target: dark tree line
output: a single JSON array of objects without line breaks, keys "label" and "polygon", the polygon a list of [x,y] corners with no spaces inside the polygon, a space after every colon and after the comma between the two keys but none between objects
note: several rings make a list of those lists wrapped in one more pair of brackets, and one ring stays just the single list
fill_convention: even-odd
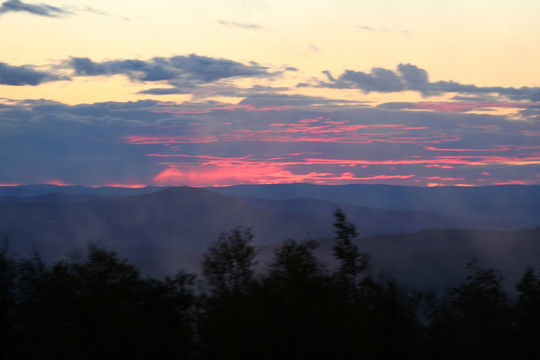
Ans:
[{"label": "dark tree line", "polygon": [[536,359],[540,351],[540,274],[527,268],[512,297],[502,287],[502,274],[495,270],[483,269],[473,260],[468,266],[468,277],[449,290],[421,292],[404,288],[390,277],[376,274],[367,255],[355,245],[356,229],[341,210],[335,212],[334,256],[337,265],[330,268],[314,255],[319,242],[287,240],[275,250],[273,260],[262,270],[256,271],[258,250],[253,244],[250,230],[236,229],[222,235],[209,246],[203,258],[201,278],[181,271],[173,277],[155,279],[142,276],[136,268],[113,252],[94,244],[86,249],[52,265],[46,265],[37,254],[29,259],[17,259],[8,255],[5,245],[0,252],[0,341],[1,359],[324,359]]}]

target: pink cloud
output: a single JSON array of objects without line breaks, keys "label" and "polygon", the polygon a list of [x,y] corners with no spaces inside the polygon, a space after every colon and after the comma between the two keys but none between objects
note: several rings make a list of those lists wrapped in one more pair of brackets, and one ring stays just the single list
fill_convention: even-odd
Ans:
[{"label": "pink cloud", "polygon": [[144,188],[148,186],[146,184],[142,184],[122,183],[106,183],[102,185],[94,185],[89,187],[93,187],[95,188],[100,187],[109,187],[128,188]]},{"label": "pink cloud", "polygon": [[447,155],[449,156],[435,156],[435,160],[443,160],[444,162],[456,164],[482,165],[495,164],[518,165],[527,165],[540,164],[540,156],[526,156],[522,157],[516,156],[490,156],[486,155],[472,156],[467,156],[461,155],[453,156]]},{"label": "pink cloud", "polygon": [[[380,160],[325,158],[314,157],[303,153],[268,157],[255,157],[250,155],[241,157],[221,157],[206,155],[169,154],[157,154],[153,153],[145,156],[170,159],[172,160],[158,163],[177,169],[182,169],[181,176],[188,176],[184,169],[190,169],[189,174],[202,172],[205,177],[214,181],[207,172],[200,170],[192,170],[196,167],[209,167],[213,169],[211,174],[221,179],[227,179],[222,172],[227,172],[229,180],[225,183],[253,183],[253,178],[262,179],[263,183],[286,182],[311,182],[317,180],[321,180],[321,176],[308,176],[295,174],[290,171],[291,167],[295,168],[308,166],[327,169],[338,167],[353,167],[366,168],[370,166],[389,166],[395,169],[399,166],[422,165],[427,168],[453,169],[457,165],[491,165],[495,164],[518,165],[540,164],[540,157],[530,157],[478,156],[436,156],[432,158],[384,159]],[[333,180],[340,181],[346,179],[354,181],[374,180],[371,176],[361,176],[346,172],[339,175],[324,178],[325,181]],[[434,174],[432,178],[427,176],[426,180],[453,181],[461,181],[466,179],[462,177],[441,177]],[[410,175],[400,175],[396,178],[391,175],[381,175],[380,179],[398,178]],[[163,178],[166,174],[156,179],[156,183],[161,183]],[[193,183],[190,179],[185,178],[189,183]]]},{"label": "pink cloud", "polygon": [[227,158],[207,155],[157,154],[150,154],[146,156],[161,157],[169,157],[181,160],[182,161],[160,163],[168,167],[154,177],[154,183],[162,185],[216,186],[224,186],[238,184],[267,184],[300,182],[334,184],[348,183],[356,181],[370,181],[396,179],[409,179],[416,175],[410,174],[388,175],[380,174],[365,176],[359,176],[349,172],[336,173],[327,171],[312,171],[304,173],[296,173],[290,170],[290,166],[307,165],[314,165],[304,159],[297,161],[286,161],[284,156],[267,158],[256,158],[252,156],[236,157]]},{"label": "pink cloud", "polygon": [[324,121],[324,123],[332,125],[343,125],[348,123],[351,121],[337,121],[328,120]]},{"label": "pink cloud", "polygon": [[526,185],[530,184],[526,181],[518,180],[511,180],[507,181],[497,182],[493,183],[493,185]]},{"label": "pink cloud", "polygon": [[319,122],[322,118],[320,116],[319,118],[313,119],[302,119],[298,122],[301,124],[306,124]]},{"label": "pink cloud", "polygon": [[352,125],[330,126],[323,125],[315,126],[308,126],[304,124],[290,124],[279,129],[253,130],[241,129],[228,133],[224,133],[219,136],[220,140],[229,142],[236,141],[288,142],[311,142],[334,143],[408,143],[415,144],[438,143],[458,141],[462,139],[460,136],[442,133],[425,136],[413,136],[403,131],[395,132],[357,132],[360,130],[371,128],[395,128],[399,130],[408,130],[408,127],[395,125],[390,126],[384,125]]},{"label": "pink cloud", "polygon": [[167,144],[190,143],[207,143],[216,142],[217,138],[213,136],[164,136],[128,135],[123,137],[124,141],[129,144],[141,145],[156,144]]},{"label": "pink cloud", "polygon": [[533,131],[523,130],[525,131],[521,131],[521,134],[525,136],[527,136],[540,137],[540,131]]},{"label": "pink cloud", "polygon": [[60,186],[70,186],[73,184],[69,184],[57,179],[50,179],[52,180],[48,180],[42,183],[44,183],[44,184]]},{"label": "pink cloud", "polygon": [[304,177],[298,177],[288,171],[284,171],[282,167],[276,166],[266,166],[232,165],[225,167],[204,165],[206,166],[197,166],[177,168],[178,167],[171,167],[163,171],[154,177],[154,181],[158,184],[175,185],[204,186],[224,186],[242,183],[249,184],[266,184],[302,181]]},{"label": "pink cloud", "polygon": [[[516,146],[515,150],[540,150],[540,146]],[[540,132],[539,135],[540,137]]]},{"label": "pink cloud", "polygon": [[431,146],[424,146],[424,149],[430,151],[435,151],[458,152],[491,152],[508,151],[510,150],[515,146],[511,145],[493,145],[486,149],[463,148],[438,148]]},{"label": "pink cloud", "polygon": [[452,169],[455,167],[448,165],[432,164],[427,164],[429,165],[425,165],[425,167],[430,168],[439,168],[448,169]]},{"label": "pink cloud", "polygon": [[467,179],[463,177],[458,178],[448,177],[430,176],[432,177],[424,177],[424,179],[432,180],[447,181],[463,181]]},{"label": "pink cloud", "polygon": [[[196,135],[127,135],[122,138],[126,143],[139,145],[156,144],[199,143],[251,141],[276,142],[311,142],[334,143],[406,143],[417,144],[450,142],[461,140],[460,136],[443,133],[436,133],[419,136],[411,134],[411,131],[424,130],[429,128],[422,126],[410,126],[403,124],[348,124],[348,121],[331,123],[320,122],[321,118],[314,119],[302,119],[295,123],[270,123],[266,129],[249,129],[223,130],[219,128],[212,130],[207,129],[203,131],[196,129]],[[198,123],[191,126],[198,126]],[[368,132],[364,130],[373,130]]]},{"label": "pink cloud", "polygon": [[295,174],[278,164],[270,166],[266,165],[262,166],[252,163],[224,166],[214,166],[210,165],[196,166],[182,166],[184,167],[171,166],[154,177],[154,182],[161,185],[215,186],[226,186],[238,184],[270,184],[303,182],[325,184],[332,184],[349,183],[352,181],[364,181],[398,179],[408,179],[416,176],[412,174],[402,175],[377,175],[362,177],[358,177],[351,173],[346,172],[341,174],[336,175],[328,172],[311,172],[304,174]]}]

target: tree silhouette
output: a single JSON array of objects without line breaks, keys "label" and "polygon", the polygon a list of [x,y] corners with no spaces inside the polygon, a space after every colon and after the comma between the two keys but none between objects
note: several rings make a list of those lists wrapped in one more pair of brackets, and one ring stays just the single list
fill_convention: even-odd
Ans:
[{"label": "tree silhouette", "polygon": [[262,328],[260,317],[260,298],[257,283],[254,278],[255,257],[257,252],[254,246],[250,244],[253,238],[251,230],[237,228],[228,233],[222,233],[217,241],[211,244],[203,256],[202,268],[205,281],[210,290],[209,294],[202,297],[200,303],[201,312],[198,323],[198,331],[201,343],[200,355],[202,359],[255,359],[261,348],[258,341],[262,337],[258,335]]},{"label": "tree silhouette", "polygon": [[7,350],[12,339],[13,323],[11,316],[14,303],[14,284],[16,271],[14,261],[8,256],[9,244],[8,235],[0,234],[0,357],[6,360],[9,356]]},{"label": "tree silhouette", "polygon": [[[339,208],[335,213],[335,241],[333,250],[338,266],[329,269],[316,255],[321,242],[287,240],[275,248],[273,259],[255,272],[257,249],[254,245],[251,230],[239,228],[223,233],[207,248],[202,261],[202,280],[182,270],[161,280],[143,277],[134,265],[96,244],[89,244],[86,250],[74,252],[64,259],[47,266],[37,252],[28,259],[16,259],[9,255],[6,246],[0,249],[1,356],[7,359],[53,358],[58,359],[191,359],[343,359],[495,359],[518,358],[528,360],[536,359],[540,350],[540,275],[528,268],[516,288],[514,299],[502,287],[503,276],[499,271],[481,268],[475,259],[467,265],[467,276],[458,285],[436,295],[435,291],[420,293],[404,288],[393,278],[371,268],[368,255],[360,252],[354,241],[358,234],[355,227]],[[426,313],[419,317],[420,298]]]},{"label": "tree silhouette", "polygon": [[298,242],[293,240],[286,240],[274,253],[274,259],[268,266],[269,272],[264,281],[264,289],[265,311],[267,315],[266,325],[268,329],[268,339],[267,352],[272,355],[267,358],[294,359],[321,359],[330,358],[334,355],[336,346],[336,338],[339,334],[338,317],[342,309],[339,305],[338,293],[334,288],[327,270],[314,253],[318,245],[315,241]]},{"label": "tree silhouette", "polygon": [[473,259],[467,266],[468,274],[462,284],[449,290],[448,294],[437,306],[432,315],[429,338],[428,353],[439,358],[450,359],[460,358],[465,359],[506,359],[511,356],[511,309],[507,293],[503,290],[501,284],[503,277],[500,272],[492,269],[482,269],[478,264],[477,260]]},{"label": "tree silhouette", "polygon": [[336,275],[339,280],[343,282],[354,298],[357,294],[358,286],[361,279],[360,276],[369,268],[369,255],[360,252],[358,248],[353,242],[358,235],[355,225],[348,220],[344,212],[338,208],[334,214],[335,219],[334,226],[335,235],[334,256],[339,262],[339,266]]},{"label": "tree silhouette", "polygon": [[187,305],[182,303],[191,299],[178,295],[180,286],[172,280],[167,282],[144,280],[134,266],[119,258],[116,254],[94,244],[89,246],[85,254],[74,254],[68,259],[47,267],[39,257],[19,262],[17,272],[17,303],[14,310],[17,327],[15,342],[11,348],[13,358],[38,358],[46,354],[49,358],[62,359],[120,359],[183,358],[189,354],[193,339],[190,325],[183,313]]},{"label": "tree silhouette", "polygon": [[237,228],[228,233],[221,233],[218,240],[211,245],[204,254],[202,266],[204,276],[208,284],[213,291],[220,293],[232,293],[245,291],[253,281],[256,251],[254,246],[249,244],[252,242],[253,236],[250,229],[245,229]]},{"label": "tree silhouette", "polygon": [[518,298],[514,308],[516,328],[516,354],[519,359],[533,359],[537,358],[540,351],[540,345],[538,341],[540,338],[540,275],[537,275],[533,269],[528,268],[520,281],[516,286],[518,293]]}]

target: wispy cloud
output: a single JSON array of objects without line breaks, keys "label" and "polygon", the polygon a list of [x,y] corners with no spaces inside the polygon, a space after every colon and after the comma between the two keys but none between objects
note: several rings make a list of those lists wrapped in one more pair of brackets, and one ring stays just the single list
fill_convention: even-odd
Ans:
[{"label": "wispy cloud", "polygon": [[406,37],[410,37],[412,36],[410,31],[406,29],[403,29],[398,31],[384,27],[374,27],[363,25],[358,25],[357,28],[363,31],[371,32],[388,33],[396,33],[402,36]]},{"label": "wispy cloud", "polygon": [[0,15],[11,12],[24,12],[35,15],[47,17],[58,17],[72,14],[69,10],[45,4],[33,4],[25,3],[19,0],[8,0],[3,3],[0,7]]},{"label": "wispy cloud", "polygon": [[264,28],[263,26],[256,24],[252,23],[234,22],[222,20],[218,20],[217,23],[226,27],[236,29],[258,30],[263,30]]}]

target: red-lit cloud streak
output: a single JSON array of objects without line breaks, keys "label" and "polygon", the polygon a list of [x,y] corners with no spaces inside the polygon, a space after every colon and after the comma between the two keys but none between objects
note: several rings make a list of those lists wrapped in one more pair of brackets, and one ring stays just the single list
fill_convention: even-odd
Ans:
[{"label": "red-lit cloud streak", "polygon": [[[506,165],[515,166],[540,164],[540,156],[532,157],[504,156],[462,156],[458,155],[438,156],[431,158],[420,158],[372,160],[368,159],[346,159],[309,157],[311,154],[299,154],[278,156],[265,158],[252,155],[237,157],[224,157],[208,155],[166,154],[147,154],[148,157],[171,159],[157,164],[168,167],[153,178],[154,182],[161,185],[223,186],[241,183],[268,184],[302,182],[332,184],[386,180],[404,180],[419,176],[409,166],[419,166],[446,169],[453,169],[457,166],[479,166]],[[434,175],[421,177],[429,184],[434,185],[433,181],[462,182],[468,179],[463,176],[439,176]],[[372,166],[378,166],[378,170],[365,170]],[[343,171],[338,169],[344,167],[352,170]],[[402,166],[401,172],[396,166]],[[314,171],[300,169],[318,169]],[[383,171],[392,173],[379,173]]]},{"label": "red-lit cloud streak", "polygon": [[42,183],[44,183],[44,184],[60,186],[71,186],[72,184],[67,183],[57,179],[50,179],[52,180],[48,180]]},{"label": "red-lit cloud streak", "polygon": [[311,172],[304,174],[296,174],[278,165],[265,166],[261,164],[244,164],[242,165],[232,165],[225,167],[219,167],[206,165],[202,166],[184,166],[179,168],[172,165],[154,177],[155,183],[166,185],[211,186],[225,186],[239,184],[267,184],[290,183],[304,182],[326,184],[343,184],[352,182],[384,180],[393,179],[408,179],[414,177],[414,174],[402,175],[376,175],[363,177],[359,177],[349,172],[334,175],[333,173]]},{"label": "red-lit cloud streak", "polygon": [[512,145],[493,145],[488,148],[480,149],[476,148],[438,148],[431,146],[424,146],[425,151],[426,150],[433,151],[456,152],[500,152],[509,151],[516,147]]},{"label": "red-lit cloud streak", "polygon": [[122,137],[124,141],[129,144],[141,145],[158,144],[171,145],[169,144],[192,143],[208,143],[217,142],[218,138],[214,136],[174,136],[158,136],[136,135],[129,135]]},{"label": "red-lit cloud streak", "polygon": [[[324,184],[337,184],[368,182],[434,186],[439,185],[467,186],[515,181],[506,177],[498,169],[520,166],[519,174],[530,174],[540,163],[540,147],[529,140],[534,123],[505,119],[501,116],[446,114],[442,117],[419,112],[393,117],[394,111],[385,111],[374,115],[368,111],[333,112],[314,112],[291,110],[281,107],[260,107],[241,105],[232,105],[206,109],[157,110],[157,112],[175,115],[157,127],[140,129],[150,129],[151,133],[130,134],[121,138],[124,143],[150,147],[152,152],[146,156],[157,169],[151,176],[153,184],[164,185],[218,186],[240,184],[263,184],[305,182]],[[456,103],[454,110],[463,112],[476,107],[527,107],[521,103]],[[430,103],[424,107],[434,113],[451,110],[437,107],[443,103]],[[537,183],[534,173],[521,181]],[[464,116],[473,116],[476,122],[464,121]],[[252,114],[256,111],[274,111],[270,114]]]},{"label": "red-lit cloud streak", "polygon": [[94,188],[101,187],[105,187],[132,188],[143,188],[147,186],[148,185],[142,184],[122,183],[104,183],[106,184],[95,185],[89,186],[92,187],[96,187]]},{"label": "red-lit cloud streak", "polygon": [[[239,129],[229,133],[224,133],[219,137],[224,141],[240,141],[283,142],[310,142],[333,143],[362,143],[366,144],[377,143],[407,143],[416,144],[450,142],[461,140],[460,136],[441,133],[425,136],[414,136],[410,134],[409,130],[416,130],[425,129],[425,127],[408,127],[404,125],[323,125],[315,126],[311,124],[299,123],[297,124],[272,124],[274,129],[260,130]],[[375,128],[386,129],[394,129],[399,130],[392,132],[358,132],[362,130]],[[276,130],[277,126],[283,126]]]},{"label": "red-lit cloud streak", "polygon": [[521,180],[508,180],[510,181],[498,182],[493,183],[493,185],[526,185],[530,184],[529,182]]},{"label": "red-lit cloud streak", "polygon": [[467,179],[464,177],[457,178],[449,177],[432,176],[430,177],[424,177],[424,179],[431,180],[448,181],[463,181]]},{"label": "red-lit cloud streak", "polygon": [[[424,131],[430,128],[423,126],[411,126],[403,124],[349,124],[345,122],[324,121],[320,118],[315,119],[302,119],[295,123],[270,123],[267,129],[237,129],[230,131],[223,131],[213,134],[201,134],[199,130],[196,135],[162,135],[158,136],[142,135],[129,135],[122,137],[127,144],[169,144],[192,143],[231,142],[304,142],[339,143],[362,143],[366,144],[377,143],[403,143],[418,144],[451,142],[460,140],[461,136],[449,134],[442,132],[430,132],[424,135],[412,135],[416,131]],[[363,130],[381,130],[365,132]]]},{"label": "red-lit cloud streak", "polygon": [[289,167],[299,165],[309,166],[313,164],[301,160],[281,161],[275,160],[284,158],[280,157],[266,159],[249,156],[229,158],[205,155],[183,155],[149,154],[146,156],[162,158],[166,157],[177,158],[184,158],[191,161],[163,162],[159,163],[168,167],[153,178],[156,184],[167,185],[212,186],[218,185],[223,186],[241,183],[250,184],[269,184],[303,182],[331,184],[396,179],[408,179],[414,177],[414,174],[372,174],[364,176],[359,176],[349,171],[345,172],[331,172],[311,171],[304,173],[293,172]]},{"label": "red-lit cloud streak", "polygon": [[338,165],[347,165],[351,166],[356,165],[418,165],[416,164],[437,165],[445,164],[454,165],[498,165],[533,165],[540,164],[540,156],[524,157],[510,156],[506,157],[502,156],[435,156],[434,158],[426,159],[411,159],[389,160],[368,160],[346,159],[306,158],[306,163],[321,165],[327,164]]}]

